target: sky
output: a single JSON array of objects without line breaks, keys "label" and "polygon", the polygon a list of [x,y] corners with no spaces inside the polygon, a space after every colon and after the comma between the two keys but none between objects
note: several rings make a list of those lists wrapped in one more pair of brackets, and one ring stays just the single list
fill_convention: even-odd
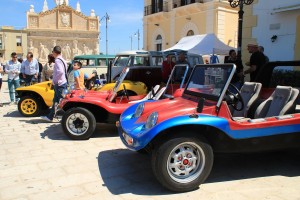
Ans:
[{"label": "sky", "polygon": [[[144,0],[79,0],[81,7],[81,12],[89,17],[92,8],[95,10],[95,14],[101,19],[107,13],[110,17],[110,22],[108,22],[108,54],[115,54],[121,51],[130,50],[131,48],[131,40],[130,36],[132,36],[132,49],[138,49],[138,37],[133,35],[139,30],[140,34],[140,49],[142,49],[143,33],[143,14]],[[34,5],[35,12],[38,13],[42,11],[44,0],[0,0],[0,26],[13,26],[17,29],[21,29],[26,27],[26,12],[29,11],[30,5]],[[101,39],[100,44],[100,51],[104,53],[106,52],[106,36],[105,19],[104,19],[100,28],[101,33],[100,36]],[[52,9],[56,6],[53,0],[47,0],[49,10]],[[76,4],[78,0],[69,0],[69,5],[76,10]]]}]

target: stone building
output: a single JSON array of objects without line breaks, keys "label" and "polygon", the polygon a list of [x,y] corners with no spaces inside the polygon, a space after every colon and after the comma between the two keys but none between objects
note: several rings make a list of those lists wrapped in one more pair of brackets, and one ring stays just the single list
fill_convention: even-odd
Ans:
[{"label": "stone building", "polygon": [[21,29],[15,29],[14,27],[10,26],[3,26],[1,27],[0,28],[0,63],[3,63],[11,58],[11,54],[12,52],[16,52],[18,56],[19,57],[23,57],[24,53],[27,52],[27,34],[25,30]]},{"label": "stone building", "polygon": [[38,58],[41,63],[46,62],[48,54],[52,52],[53,47],[57,45],[61,46],[63,57],[69,61],[76,55],[91,54],[99,54],[99,17],[95,15],[94,10],[91,10],[90,16],[84,15],[81,11],[79,2],[77,3],[76,10],[69,6],[69,0],[54,0],[57,6],[49,11],[47,1],[44,0],[44,6],[42,12],[39,13],[35,12],[33,4],[27,13],[27,29],[26,27],[28,46],[27,51],[33,51],[34,57]]},{"label": "stone building", "polygon": [[228,1],[214,0],[144,0],[144,16],[143,20],[144,26],[144,46],[145,50],[164,50],[174,45],[183,37],[191,35],[214,33],[221,41],[230,46],[237,47],[237,33],[238,19],[237,10],[230,7]]}]

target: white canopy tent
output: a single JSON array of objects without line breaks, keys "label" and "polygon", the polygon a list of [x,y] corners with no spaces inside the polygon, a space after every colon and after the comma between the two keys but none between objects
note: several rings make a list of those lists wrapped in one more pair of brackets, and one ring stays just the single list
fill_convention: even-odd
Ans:
[{"label": "white canopy tent", "polygon": [[196,35],[184,37],[180,40],[177,44],[170,48],[163,51],[181,50],[186,51],[190,53],[192,53],[204,55],[216,54],[221,55],[228,55],[229,50],[232,49],[236,49],[236,48],[229,46],[225,44],[221,41],[213,34],[205,34],[201,35]]}]

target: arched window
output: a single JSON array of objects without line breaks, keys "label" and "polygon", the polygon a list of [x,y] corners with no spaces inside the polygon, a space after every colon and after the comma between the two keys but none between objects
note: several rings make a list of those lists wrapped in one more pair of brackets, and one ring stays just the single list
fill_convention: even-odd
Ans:
[{"label": "arched window", "polygon": [[156,49],[157,51],[161,51],[162,49],[162,36],[160,35],[159,34],[156,38],[155,45],[156,43]]},{"label": "arched window", "polygon": [[192,30],[190,30],[187,32],[187,36],[193,36],[194,35],[194,31]]}]

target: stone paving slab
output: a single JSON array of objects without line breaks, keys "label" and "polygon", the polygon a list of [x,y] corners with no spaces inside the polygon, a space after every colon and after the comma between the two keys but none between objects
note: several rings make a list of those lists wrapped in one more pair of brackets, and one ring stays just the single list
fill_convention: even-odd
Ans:
[{"label": "stone paving slab", "polygon": [[114,126],[101,124],[97,125],[96,134],[91,139],[82,141],[72,141],[64,135],[59,123],[45,123],[37,118],[25,118],[18,113],[16,105],[6,105],[0,108],[0,200],[13,200],[22,199],[26,200],[55,199],[90,200],[99,199],[109,200],[162,199],[188,199],[223,200],[251,200],[255,199],[282,200],[300,200],[300,152],[278,152],[259,154],[250,154],[216,155],[213,169],[207,181],[196,190],[188,193],[176,194],[170,192],[162,187],[153,176],[150,165],[150,157],[127,150],[121,142]]}]

